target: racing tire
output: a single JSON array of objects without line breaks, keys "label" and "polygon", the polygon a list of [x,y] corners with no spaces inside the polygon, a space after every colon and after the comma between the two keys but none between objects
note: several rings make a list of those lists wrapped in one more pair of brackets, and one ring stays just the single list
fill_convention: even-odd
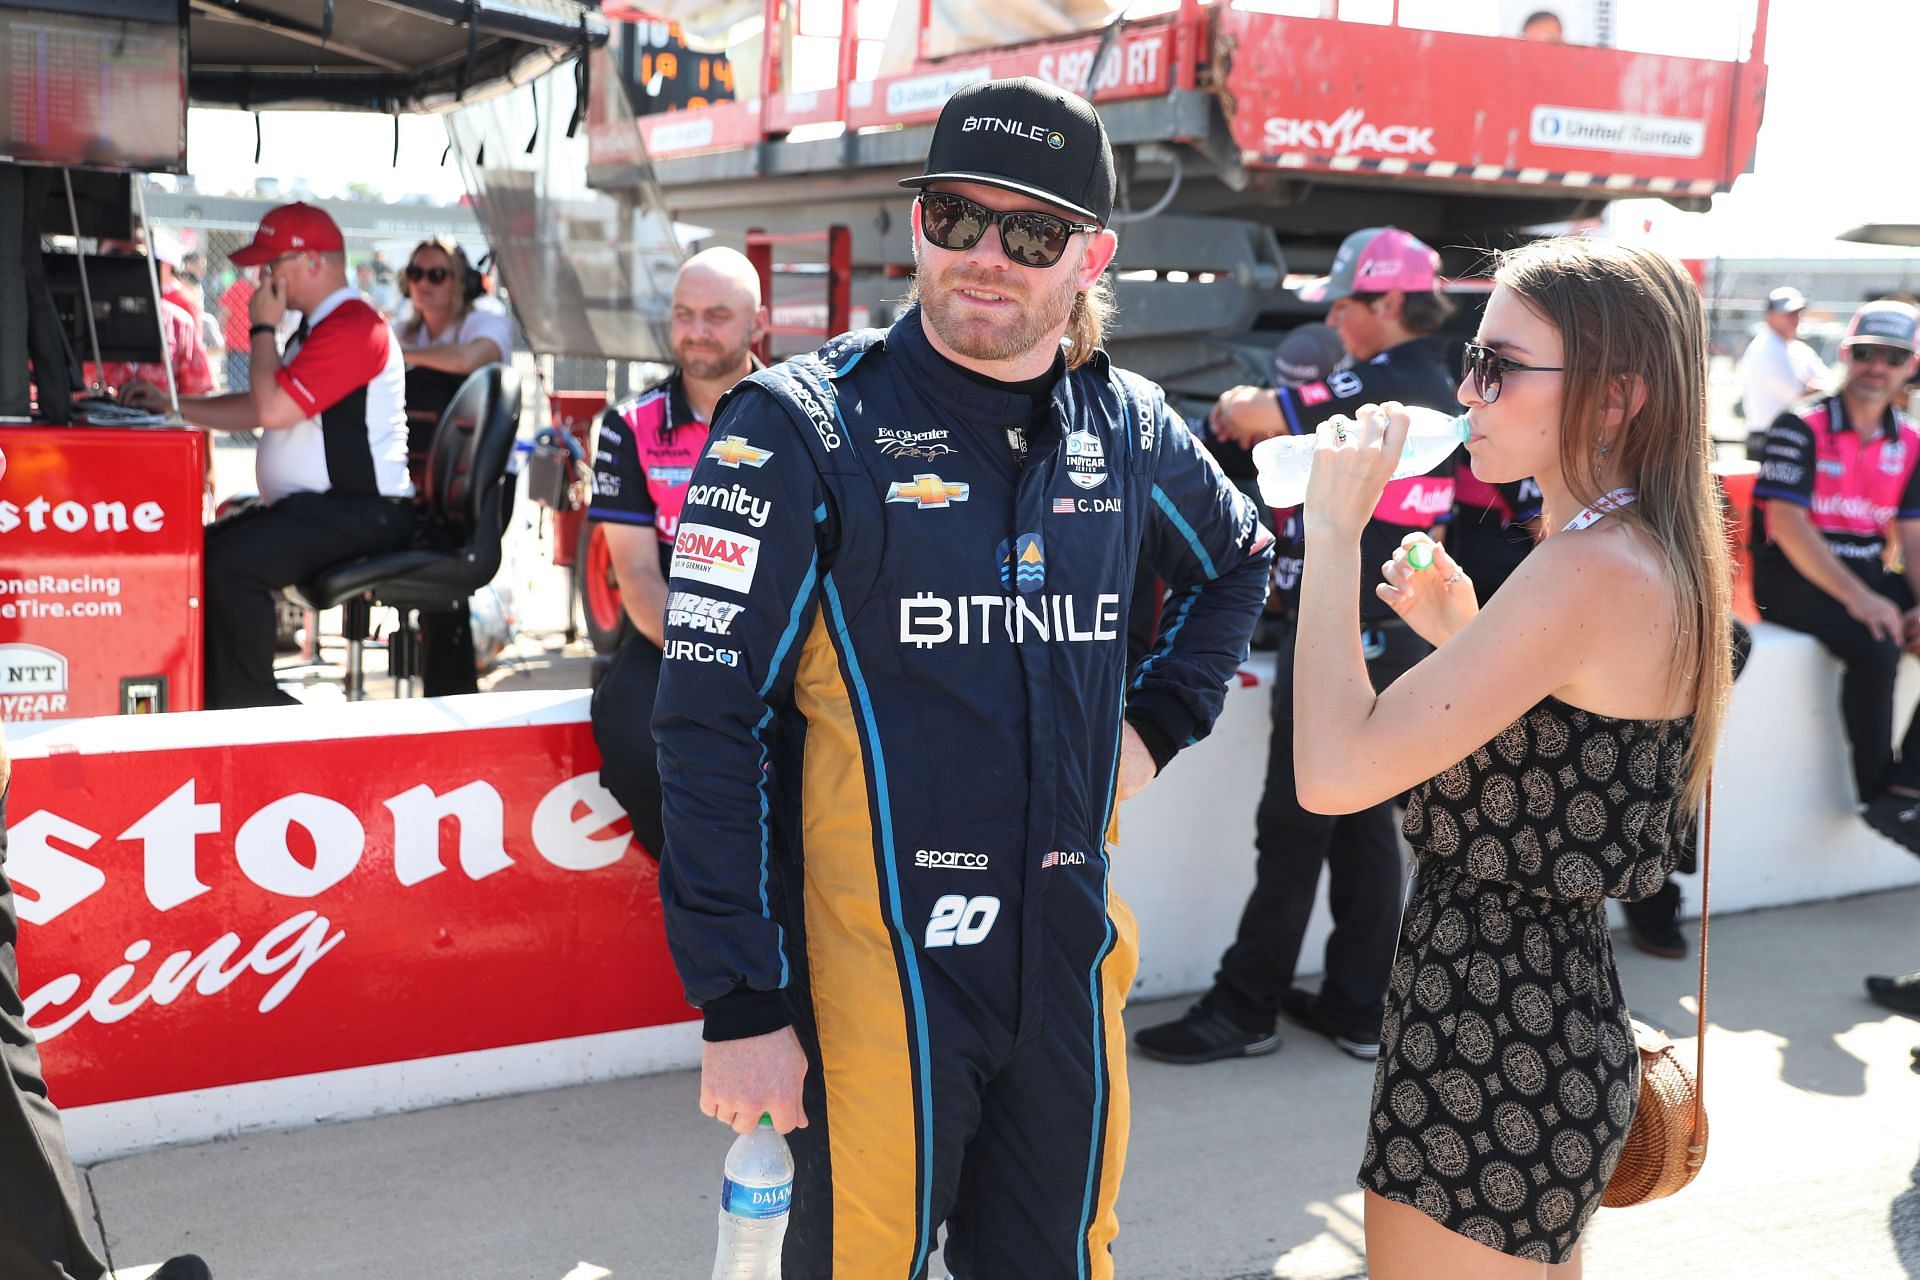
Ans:
[{"label": "racing tire", "polygon": [[597,654],[610,654],[616,649],[624,635],[625,613],[603,527],[599,521],[584,521],[580,532],[574,572],[584,630]]}]

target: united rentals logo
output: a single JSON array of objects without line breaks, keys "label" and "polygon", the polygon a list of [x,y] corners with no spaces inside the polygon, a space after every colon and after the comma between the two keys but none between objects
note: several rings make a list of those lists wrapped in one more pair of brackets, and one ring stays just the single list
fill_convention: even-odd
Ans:
[{"label": "united rentals logo", "polygon": [[943,481],[937,474],[923,473],[915,475],[911,482],[895,482],[890,486],[886,501],[890,503],[914,503],[918,509],[945,508],[954,503],[968,501],[971,487],[968,483]]}]

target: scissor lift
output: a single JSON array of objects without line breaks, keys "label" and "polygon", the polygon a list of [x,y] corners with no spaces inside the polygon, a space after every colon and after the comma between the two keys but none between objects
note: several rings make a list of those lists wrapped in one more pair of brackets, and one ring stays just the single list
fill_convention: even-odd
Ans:
[{"label": "scissor lift", "polygon": [[[1417,29],[1401,25],[1285,16],[1183,0],[1174,12],[1085,35],[917,60],[908,72],[872,80],[852,79],[858,0],[843,0],[839,77],[830,91],[786,92],[778,58],[767,59],[757,97],[614,123],[597,110],[590,123],[595,168],[610,173],[648,156],[675,215],[743,246],[749,227],[784,236],[842,223],[851,229],[852,307],[884,322],[911,268],[907,193],[895,181],[918,170],[941,104],[963,84],[1026,73],[1093,96],[1111,133],[1120,175],[1117,352],[1126,364],[1196,396],[1245,377],[1232,353],[1237,341],[1311,313],[1287,289],[1288,276],[1323,273],[1340,238],[1360,225],[1398,224],[1442,249],[1449,274],[1468,274],[1481,250],[1510,242],[1526,228],[1591,219],[1620,197],[1656,196],[1697,209],[1749,167],[1764,103],[1767,0],[1754,0],[1744,59],[1713,60]],[[787,0],[766,0],[766,31],[780,31]]]}]

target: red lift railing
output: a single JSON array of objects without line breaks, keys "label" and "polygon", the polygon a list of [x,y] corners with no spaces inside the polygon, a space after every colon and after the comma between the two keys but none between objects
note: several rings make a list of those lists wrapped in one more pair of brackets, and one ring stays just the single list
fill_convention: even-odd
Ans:
[{"label": "red lift railing", "polygon": [[[773,336],[814,337],[824,341],[847,331],[851,326],[852,241],[849,226],[833,225],[822,231],[776,234],[755,228],[746,233],[746,255],[758,274],[767,320],[755,345],[755,353],[763,362],[772,360]],[[774,324],[776,276],[802,274],[803,263],[775,262],[776,247],[825,243],[825,319],[823,326]],[[780,304],[793,305],[797,299],[789,297],[777,299]]]}]

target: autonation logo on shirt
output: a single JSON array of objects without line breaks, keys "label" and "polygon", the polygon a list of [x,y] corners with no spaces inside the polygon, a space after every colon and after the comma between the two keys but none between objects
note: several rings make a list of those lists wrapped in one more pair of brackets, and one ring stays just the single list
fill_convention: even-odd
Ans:
[{"label": "autonation logo on shirt", "polygon": [[1532,109],[1530,141],[1538,145],[1690,158],[1703,154],[1706,130],[1704,121],[1540,105]]}]

